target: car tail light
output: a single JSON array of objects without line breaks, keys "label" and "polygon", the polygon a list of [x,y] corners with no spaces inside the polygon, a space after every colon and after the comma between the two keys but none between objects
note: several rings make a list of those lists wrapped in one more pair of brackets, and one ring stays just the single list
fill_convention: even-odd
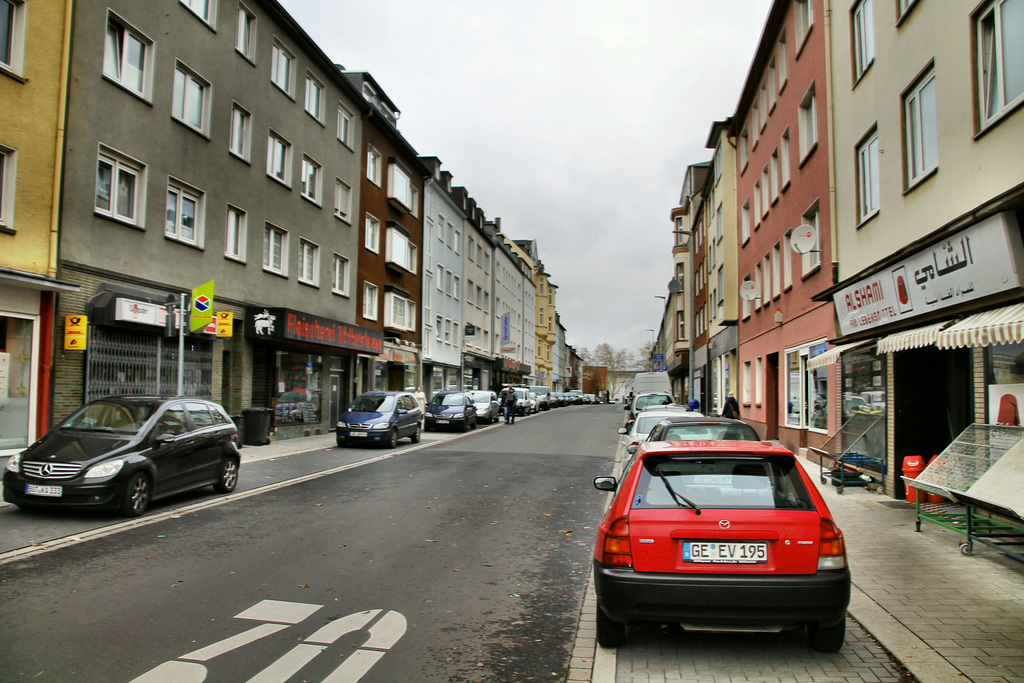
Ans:
[{"label": "car tail light", "polygon": [[842,569],[847,566],[844,540],[841,532],[831,520],[822,517],[820,521],[820,539],[819,554],[817,570],[825,570]]},{"label": "car tail light", "polygon": [[626,568],[632,567],[631,545],[629,539],[629,529],[628,518],[624,516],[613,521],[603,538],[603,546],[602,561],[606,566]]}]

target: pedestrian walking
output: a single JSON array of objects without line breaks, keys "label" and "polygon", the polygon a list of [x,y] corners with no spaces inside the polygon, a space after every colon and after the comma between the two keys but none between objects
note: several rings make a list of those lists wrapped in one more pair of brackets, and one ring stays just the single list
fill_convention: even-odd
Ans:
[{"label": "pedestrian walking", "polygon": [[421,386],[418,386],[414,393],[414,397],[418,404],[422,412],[425,413],[426,405],[426,397]]},{"label": "pedestrian walking", "polygon": [[503,409],[505,424],[514,424],[516,413],[516,395],[514,391],[511,387],[505,387],[502,391],[500,397],[500,403]]},{"label": "pedestrian walking", "polygon": [[735,396],[733,392],[730,392],[726,400],[727,405],[731,406],[734,418],[739,419],[741,415],[740,412],[740,407],[738,401]]}]

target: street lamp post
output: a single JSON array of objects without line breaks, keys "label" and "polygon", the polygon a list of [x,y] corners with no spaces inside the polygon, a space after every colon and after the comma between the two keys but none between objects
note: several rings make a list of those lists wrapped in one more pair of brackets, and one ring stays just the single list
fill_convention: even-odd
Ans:
[{"label": "street lamp post", "polygon": [[655,337],[655,330],[647,327],[647,331],[650,331],[652,334],[652,339],[651,354],[650,358],[651,362],[651,370],[654,371],[654,354],[656,346]]}]

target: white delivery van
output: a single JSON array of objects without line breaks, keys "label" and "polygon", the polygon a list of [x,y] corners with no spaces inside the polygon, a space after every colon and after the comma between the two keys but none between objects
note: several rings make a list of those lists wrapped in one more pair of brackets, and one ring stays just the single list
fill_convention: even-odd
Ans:
[{"label": "white delivery van", "polygon": [[631,389],[631,394],[636,395],[641,393],[654,392],[664,392],[672,395],[672,389],[671,381],[667,372],[642,372],[635,375]]}]

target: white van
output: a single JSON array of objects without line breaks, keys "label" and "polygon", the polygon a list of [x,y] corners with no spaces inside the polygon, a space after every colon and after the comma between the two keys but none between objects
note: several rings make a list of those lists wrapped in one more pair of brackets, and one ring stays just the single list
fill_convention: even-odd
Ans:
[{"label": "white van", "polygon": [[671,381],[667,372],[642,372],[635,375],[630,393],[634,395],[642,393],[655,392],[659,392],[672,393],[672,388]]}]

